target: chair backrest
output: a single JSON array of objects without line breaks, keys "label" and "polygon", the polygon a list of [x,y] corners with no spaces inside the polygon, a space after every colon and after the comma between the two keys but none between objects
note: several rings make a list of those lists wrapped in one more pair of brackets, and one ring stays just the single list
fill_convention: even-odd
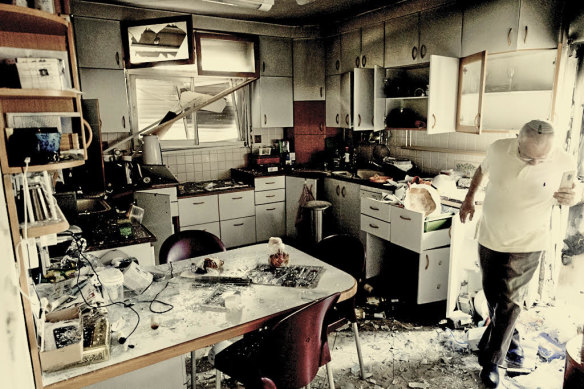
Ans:
[{"label": "chair backrest", "polygon": [[211,233],[201,230],[186,230],[174,234],[168,237],[163,243],[160,249],[159,256],[159,264],[170,262],[178,261],[203,255],[226,251],[224,244],[218,237]]},{"label": "chair backrest", "polygon": [[347,234],[339,234],[326,237],[316,244],[314,256],[326,263],[331,265],[353,276],[359,283],[365,278],[365,251],[362,243],[358,238]]},{"label": "chair backrest", "polygon": [[264,377],[268,377],[273,381],[278,389],[296,389],[307,385],[314,379],[321,364],[321,360],[324,354],[330,359],[330,353],[328,348],[326,327],[323,322],[327,312],[338,300],[340,293],[335,294],[315,301],[282,319],[273,326],[262,351]]}]

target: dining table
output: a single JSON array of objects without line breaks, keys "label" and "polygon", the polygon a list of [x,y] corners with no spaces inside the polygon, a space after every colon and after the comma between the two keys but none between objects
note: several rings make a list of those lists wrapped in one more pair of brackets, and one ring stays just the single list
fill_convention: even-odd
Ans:
[{"label": "dining table", "polygon": [[[288,245],[286,249],[289,256],[289,269],[277,269],[285,272],[274,272],[268,265],[270,252],[265,242],[200,257],[143,268],[155,275],[155,279],[145,291],[139,294],[129,294],[123,304],[109,305],[107,315],[113,331],[109,359],[102,362],[66,368],[58,371],[43,373],[43,386],[50,389],[65,388],[80,388],[182,355],[259,329],[315,300],[340,292],[339,302],[351,298],[357,292],[357,282],[352,276],[306,253]],[[223,261],[222,269],[201,277],[194,271],[204,258],[212,258],[216,264]],[[301,281],[306,281],[308,272],[312,272],[309,282],[295,282],[291,274]],[[233,296],[237,297],[238,304],[234,307],[227,301],[233,301]],[[121,337],[126,339],[122,344],[117,340]],[[288,280],[280,280],[287,274]],[[237,282],[224,282],[232,279]],[[212,281],[215,275],[217,282]]]}]

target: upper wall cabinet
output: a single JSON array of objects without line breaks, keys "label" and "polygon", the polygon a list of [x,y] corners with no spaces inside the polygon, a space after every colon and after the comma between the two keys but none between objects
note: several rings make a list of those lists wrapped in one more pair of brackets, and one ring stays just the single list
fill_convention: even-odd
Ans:
[{"label": "upper wall cabinet", "polygon": [[107,69],[123,69],[123,54],[120,25],[120,21],[82,17],[74,17],[74,26],[78,63],[78,67],[83,67]]},{"label": "upper wall cabinet", "polygon": [[252,84],[252,127],[257,128],[288,127],[293,127],[293,91],[292,78],[288,77],[261,77]]},{"label": "upper wall cabinet", "polygon": [[341,35],[341,59],[340,72],[342,73],[353,70],[355,68],[373,68],[376,66],[383,66],[384,40],[384,29],[383,24],[376,25],[365,27]]},{"label": "upper wall cabinet", "polygon": [[340,37],[338,36],[326,38],[324,43],[325,49],[325,70],[327,76],[341,73],[340,69],[341,55]]},{"label": "upper wall cabinet", "polygon": [[462,27],[462,13],[455,7],[446,7],[397,18],[387,21],[385,25],[385,67],[391,67],[409,65],[420,63],[429,62],[431,55],[440,55],[454,57],[460,57],[460,46]]},{"label": "upper wall cabinet", "polygon": [[510,51],[520,49],[553,48],[558,46],[558,34],[560,22],[561,8],[557,0],[491,0],[469,6],[464,12],[464,18],[462,40],[462,55],[465,56],[485,50],[491,53]]},{"label": "upper wall cabinet", "polygon": [[293,43],[294,87],[294,101],[306,101],[325,100],[325,71],[324,48],[322,40],[295,40]]},{"label": "upper wall cabinet", "polygon": [[292,55],[292,39],[260,36],[259,40],[260,62],[260,76],[282,76],[291,77],[293,76]]}]

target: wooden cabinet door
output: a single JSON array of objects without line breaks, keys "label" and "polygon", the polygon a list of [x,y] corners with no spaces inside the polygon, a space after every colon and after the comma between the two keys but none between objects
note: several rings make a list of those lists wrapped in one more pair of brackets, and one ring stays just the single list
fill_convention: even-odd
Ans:
[{"label": "wooden cabinet door", "polygon": [[420,21],[419,25],[420,33],[420,45],[419,50],[420,61],[429,63],[431,55],[437,55],[460,58],[461,46],[462,22],[462,13],[457,7],[449,7],[420,13]]},{"label": "wooden cabinet door", "polygon": [[372,130],[374,127],[373,115],[374,101],[374,90],[373,86],[374,78],[374,69],[356,68],[354,72],[353,99],[353,131]]},{"label": "wooden cabinet door", "polygon": [[347,33],[342,34],[340,38],[341,42],[341,61],[340,72],[343,73],[351,71],[355,68],[360,67],[361,60],[360,56],[361,52],[361,30],[354,30]]},{"label": "wooden cabinet door", "polygon": [[293,127],[293,82],[291,77],[262,77],[252,85],[253,89],[252,114],[252,123],[254,127],[268,128],[271,127]]},{"label": "wooden cabinet door", "polygon": [[102,132],[130,132],[128,96],[127,95],[126,82],[123,70],[79,68],[81,87],[84,99],[99,99],[100,115],[102,123]]},{"label": "wooden cabinet door", "polygon": [[448,288],[448,277],[449,263],[450,247],[444,247],[432,250],[427,250],[421,253],[419,257],[418,278],[417,303],[422,304],[444,300],[446,300]]},{"label": "wooden cabinet door", "polygon": [[260,60],[260,76],[283,76],[292,77],[293,73],[292,58],[292,41],[286,38],[266,37],[261,36],[259,40]]},{"label": "wooden cabinet door", "polygon": [[558,34],[560,26],[561,14],[562,7],[559,6],[558,1],[552,0],[531,0],[527,1],[521,1],[520,16],[518,30],[517,49],[554,48],[558,46]]},{"label": "wooden cabinet door", "polygon": [[420,55],[419,44],[419,29],[418,27],[419,17],[418,13],[389,20],[385,24],[385,67],[402,66],[418,63]]},{"label": "wooden cabinet door", "polygon": [[83,67],[107,69],[123,69],[123,51],[121,37],[120,22],[116,20],[111,20],[81,17],[74,17],[73,21],[74,27],[76,47],[76,54],[79,67]]},{"label": "wooden cabinet door", "polygon": [[458,86],[459,59],[434,55],[430,59],[429,81],[430,89],[430,94],[428,100],[427,133],[432,134],[450,132],[454,132],[456,127],[456,104],[458,92],[457,86]]},{"label": "wooden cabinet door", "polygon": [[326,127],[341,127],[341,95],[340,97],[341,89],[341,76],[337,74],[337,75],[326,76]]},{"label": "wooden cabinet door", "polygon": [[373,68],[376,66],[384,66],[384,23],[373,25],[374,26],[363,27],[361,31],[361,54],[360,67],[369,68]]},{"label": "wooden cabinet door", "polygon": [[324,52],[323,42],[320,40],[313,39],[309,40],[295,40],[293,44],[293,60],[294,76],[293,80],[294,86],[294,101],[306,101],[325,100],[325,75]]},{"label": "wooden cabinet door", "polygon": [[258,242],[266,241],[271,237],[280,237],[284,236],[286,231],[285,214],[285,202],[278,202],[266,204],[256,206],[256,238]]},{"label": "wooden cabinet door", "polygon": [[341,78],[340,96],[341,98],[341,123],[339,127],[346,128],[350,128],[352,124],[353,93],[352,89],[353,87],[353,72],[342,73]]},{"label": "wooden cabinet door", "polygon": [[340,36],[333,36],[325,39],[324,45],[325,49],[325,73],[327,76],[331,75],[340,74],[341,64],[341,55]]},{"label": "wooden cabinet door", "polygon": [[464,57],[485,50],[490,53],[514,50],[517,46],[519,12],[520,12],[520,0],[492,0],[485,2],[475,2],[464,11],[464,15],[462,35],[462,51],[461,55]]}]

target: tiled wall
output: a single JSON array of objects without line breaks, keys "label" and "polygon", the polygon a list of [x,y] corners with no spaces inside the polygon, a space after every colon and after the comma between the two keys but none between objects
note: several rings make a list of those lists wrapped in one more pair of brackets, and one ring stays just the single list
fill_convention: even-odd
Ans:
[{"label": "tiled wall", "polygon": [[[454,150],[453,152],[436,152],[412,150],[405,150],[400,147],[406,145],[406,131],[400,130],[391,130],[391,136],[388,143],[391,155],[397,157],[404,157],[410,159],[417,166],[424,171],[432,174],[436,174],[445,169],[454,169],[458,163],[470,163],[476,166],[480,164],[484,157],[484,153],[489,145],[493,142],[498,139],[517,136],[514,132],[502,133],[484,133],[480,135],[460,133],[453,133],[429,135],[421,131],[410,131],[411,146],[422,146],[449,149]],[[455,150],[465,150],[480,152],[483,155],[471,155],[456,153]]]}]

